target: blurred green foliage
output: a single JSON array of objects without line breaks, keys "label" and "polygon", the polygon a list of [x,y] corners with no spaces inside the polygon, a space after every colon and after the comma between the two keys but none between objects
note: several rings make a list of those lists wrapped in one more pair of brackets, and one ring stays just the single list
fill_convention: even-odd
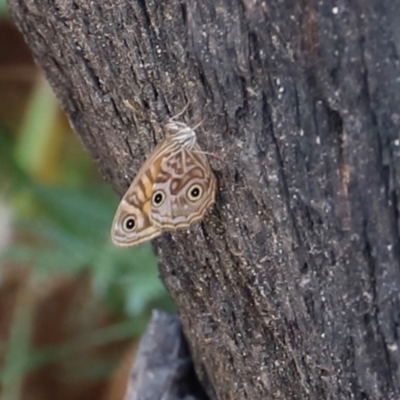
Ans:
[{"label": "blurred green foliage", "polygon": [[[7,343],[0,343],[0,349],[4,354],[4,364],[0,369],[0,381],[5,399],[21,399],[24,377],[28,371],[46,363],[53,362],[75,354],[77,358],[84,351],[106,343],[139,336],[146,326],[152,307],[172,311],[173,305],[158,277],[157,260],[149,243],[130,249],[120,249],[113,246],[108,235],[118,200],[110,187],[93,178],[94,170],[88,157],[82,149],[73,148],[62,160],[57,153],[60,148],[59,139],[54,139],[58,108],[53,95],[46,84],[40,83],[32,93],[23,123],[17,132],[10,132],[0,123],[0,201],[6,201],[13,214],[13,240],[9,246],[0,251],[0,264],[24,265],[30,268],[32,285],[40,285],[61,273],[71,276],[83,274],[89,275],[94,293],[108,304],[120,322],[65,343],[33,349],[31,345],[32,311],[22,309],[14,315],[10,337]],[[81,376],[109,373],[109,369],[98,364],[87,367]],[[53,181],[57,175],[56,183],[41,183],[47,180]],[[0,0],[0,13],[4,1]]]},{"label": "blurred green foliage", "polygon": [[106,299],[111,306],[129,316],[140,316],[152,303],[165,304],[166,293],[158,277],[156,258],[149,243],[132,249],[119,249],[112,245],[109,238],[109,231],[117,203],[116,197],[106,185],[52,186],[41,184],[33,180],[16,162],[13,156],[13,146],[8,136],[0,126],[0,167],[7,173],[2,176],[7,178],[9,196],[19,209],[15,221],[16,231],[35,238],[33,243],[18,242],[8,247],[1,253],[0,260],[30,265],[37,278],[45,277],[52,272],[74,274],[85,272],[90,273],[95,291],[100,296]]},{"label": "blurred green foliage", "polygon": [[3,19],[8,18],[9,14],[8,11],[7,4],[6,0],[0,0],[0,19]]}]

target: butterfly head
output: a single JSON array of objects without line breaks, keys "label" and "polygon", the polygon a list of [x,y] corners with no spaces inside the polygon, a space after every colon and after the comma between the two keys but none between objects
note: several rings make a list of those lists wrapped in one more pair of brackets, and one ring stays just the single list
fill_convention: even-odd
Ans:
[{"label": "butterfly head", "polygon": [[184,148],[191,150],[196,143],[196,134],[194,130],[184,123],[176,121],[170,120],[165,127],[167,133],[172,139],[174,141]]}]

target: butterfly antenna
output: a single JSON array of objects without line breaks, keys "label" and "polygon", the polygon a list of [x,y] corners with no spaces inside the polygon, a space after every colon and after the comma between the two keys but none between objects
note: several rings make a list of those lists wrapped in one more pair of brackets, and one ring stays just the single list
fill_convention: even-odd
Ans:
[{"label": "butterfly antenna", "polygon": [[203,119],[192,128],[191,128],[193,131],[200,127],[205,121],[206,121],[207,117],[204,117]]},{"label": "butterfly antenna", "polygon": [[198,154],[206,155],[214,157],[220,160],[221,161],[224,159],[220,157],[213,153],[209,152],[207,152],[199,150],[194,150],[191,152]]},{"label": "butterfly antenna", "polygon": [[135,114],[140,116],[140,112],[128,101],[130,100],[123,100],[123,102],[127,108],[129,108],[134,114],[135,112]]},{"label": "butterfly antenna", "polygon": [[150,117],[149,117],[142,111],[133,106],[129,100],[123,100],[124,105],[132,111],[138,118],[143,120],[152,125],[155,123],[152,121],[156,121],[157,120],[154,116],[153,112],[150,110],[148,111],[150,115]]},{"label": "butterfly antenna", "polygon": [[182,110],[177,114],[171,117],[170,120],[172,120],[172,121],[181,116],[186,112],[190,104],[190,100],[189,100]]}]

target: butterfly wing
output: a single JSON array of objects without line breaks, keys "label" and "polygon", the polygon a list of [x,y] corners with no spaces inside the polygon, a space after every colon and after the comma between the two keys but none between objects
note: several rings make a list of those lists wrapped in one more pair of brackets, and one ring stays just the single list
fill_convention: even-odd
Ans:
[{"label": "butterfly wing", "polygon": [[111,230],[111,238],[114,244],[120,246],[133,246],[152,239],[158,236],[162,233],[160,229],[154,226],[149,219],[149,215],[154,181],[160,170],[164,152],[169,147],[164,139],[155,149],[141,168],[122,199],[116,211]]},{"label": "butterfly wing", "polygon": [[112,226],[111,237],[114,244],[123,247],[133,246],[159,236],[162,232],[161,230],[151,224],[148,216],[145,211],[127,200],[123,199],[119,206]]},{"label": "butterfly wing", "polygon": [[[175,229],[188,227],[196,221],[201,219],[207,210],[215,200],[216,179],[205,156],[196,143],[191,149],[181,147],[178,151],[163,158],[159,171],[153,186],[153,194],[149,216],[152,224],[160,229]],[[159,203],[156,201],[162,199]]]}]

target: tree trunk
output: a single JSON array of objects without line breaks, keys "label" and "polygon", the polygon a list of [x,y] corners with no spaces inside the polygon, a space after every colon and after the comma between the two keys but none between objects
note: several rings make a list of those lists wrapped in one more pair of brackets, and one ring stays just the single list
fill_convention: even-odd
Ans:
[{"label": "tree trunk", "polygon": [[[207,117],[197,134],[203,150],[216,155],[208,157],[220,183],[216,205],[204,220],[186,232],[167,233],[154,241],[160,257],[162,279],[176,302],[198,374],[211,399],[400,399],[400,183],[400,66],[400,3],[392,0],[265,1],[261,0],[105,0],[96,2],[84,0],[9,0],[14,18],[75,127],[105,176],[121,195],[148,154],[162,135],[162,124],[190,101],[189,109],[182,118],[192,126]],[[139,112],[133,113],[122,102],[128,99]]]}]

